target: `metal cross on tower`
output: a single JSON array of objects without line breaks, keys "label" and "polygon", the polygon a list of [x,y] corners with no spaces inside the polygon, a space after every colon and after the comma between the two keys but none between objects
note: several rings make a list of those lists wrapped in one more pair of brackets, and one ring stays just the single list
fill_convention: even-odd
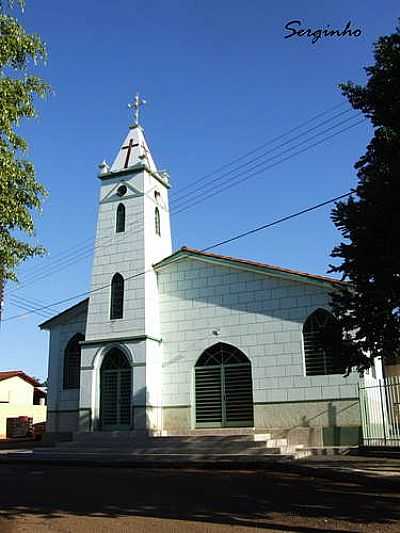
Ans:
[{"label": "metal cross on tower", "polygon": [[133,126],[138,126],[139,124],[139,118],[140,106],[141,106],[147,103],[146,100],[142,99],[139,94],[140,93],[136,93],[133,103],[128,103],[128,108],[133,109],[134,122]]}]

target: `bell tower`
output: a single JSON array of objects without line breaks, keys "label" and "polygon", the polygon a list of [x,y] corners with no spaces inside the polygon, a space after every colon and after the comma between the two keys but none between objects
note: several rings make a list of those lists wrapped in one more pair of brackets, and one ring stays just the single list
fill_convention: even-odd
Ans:
[{"label": "bell tower", "polygon": [[[143,129],[139,122],[139,110],[144,101],[137,95],[130,106],[134,111],[134,120],[110,168],[104,160],[99,167],[100,190],[97,227],[85,340],[82,345],[81,384],[87,384],[81,387],[80,406],[81,411],[90,409],[92,430],[101,427],[101,401],[99,389],[99,369],[104,355],[111,346],[125,351],[132,367],[132,411],[131,428],[156,428],[160,425],[155,407],[160,405],[161,348],[157,275],[151,266],[172,253],[171,234],[168,198],[169,179],[167,174],[158,170],[147,143]],[[87,423],[82,422],[81,429],[87,431]]]}]

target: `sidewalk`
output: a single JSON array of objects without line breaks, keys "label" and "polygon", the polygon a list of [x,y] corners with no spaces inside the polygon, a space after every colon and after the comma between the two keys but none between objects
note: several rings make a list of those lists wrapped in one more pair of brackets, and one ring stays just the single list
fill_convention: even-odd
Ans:
[{"label": "sidewalk", "polygon": [[365,456],[347,455],[325,455],[311,456],[297,460],[291,455],[268,454],[262,455],[215,453],[178,454],[130,453],[106,450],[59,450],[55,448],[22,448],[16,449],[0,449],[0,464],[45,464],[49,465],[130,467],[145,468],[171,468],[220,469],[231,470],[246,469],[254,470],[268,469],[277,471],[296,472],[311,476],[352,481],[369,479],[379,481],[400,483],[400,459]]}]

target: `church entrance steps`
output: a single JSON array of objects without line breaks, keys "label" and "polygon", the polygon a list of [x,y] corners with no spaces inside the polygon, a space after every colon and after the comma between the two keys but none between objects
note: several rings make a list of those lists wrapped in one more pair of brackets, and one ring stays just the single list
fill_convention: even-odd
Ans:
[{"label": "church entrance steps", "polygon": [[178,436],[176,437],[193,436],[201,437],[208,436],[244,436],[255,435],[259,433],[253,428],[204,428],[200,429],[196,429],[184,431],[180,430],[175,431],[173,430],[166,431],[162,431],[161,436]]},{"label": "church entrance steps", "polygon": [[288,465],[293,462],[294,456],[289,454],[269,453],[256,454],[244,453],[170,453],[155,453],[143,452],[137,453],[106,450],[84,450],[50,448],[46,449],[36,449],[31,451],[2,453],[0,457],[0,463],[31,464],[50,464],[70,466],[96,466],[157,468],[161,467],[168,468],[200,468],[213,469],[262,468],[275,465]]},{"label": "church entrance steps", "polygon": [[131,435],[120,439],[112,435],[107,435],[96,433],[82,435],[77,435],[73,441],[58,443],[56,448],[68,450],[116,450],[135,453],[175,454],[196,453],[219,454],[240,453],[253,454],[280,453],[280,448],[276,446],[267,446],[268,440],[255,440],[253,435],[223,435],[173,437],[150,437],[142,434],[135,437]]}]

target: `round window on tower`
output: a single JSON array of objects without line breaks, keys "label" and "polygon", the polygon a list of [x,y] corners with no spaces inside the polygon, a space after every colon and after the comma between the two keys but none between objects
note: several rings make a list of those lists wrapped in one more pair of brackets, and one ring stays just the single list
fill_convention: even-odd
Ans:
[{"label": "round window on tower", "polygon": [[127,191],[127,189],[126,185],[120,185],[117,190],[117,195],[121,197],[125,195]]}]

